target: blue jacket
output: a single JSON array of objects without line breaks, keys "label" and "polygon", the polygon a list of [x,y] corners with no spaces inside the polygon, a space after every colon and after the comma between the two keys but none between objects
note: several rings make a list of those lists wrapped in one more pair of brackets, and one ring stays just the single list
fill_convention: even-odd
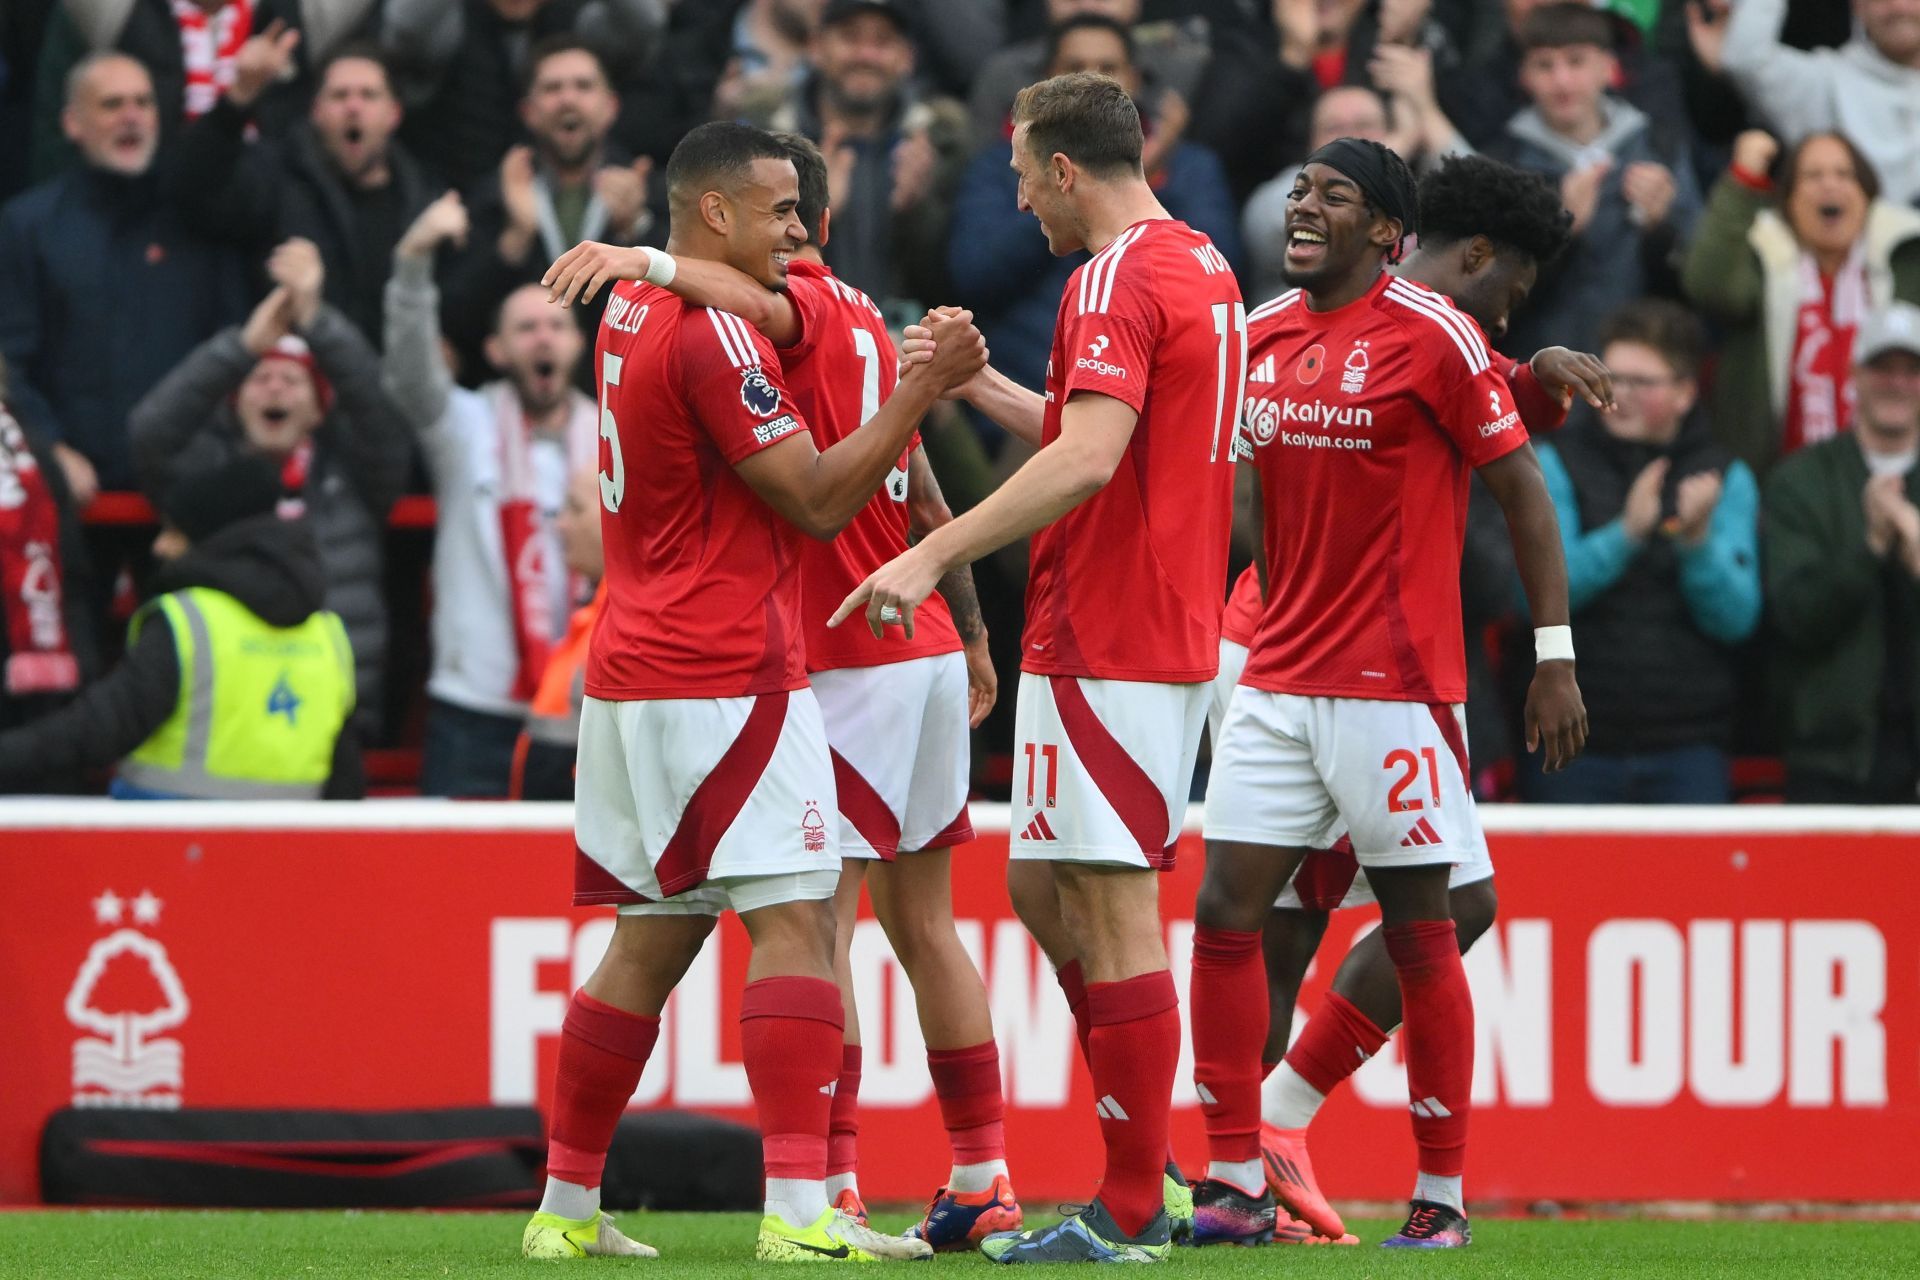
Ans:
[{"label": "blue jacket", "polygon": [[[1070,274],[1088,257],[1083,251],[1062,258],[1051,255],[1037,218],[1017,207],[1017,177],[1010,166],[1011,142],[1003,142],[983,149],[969,164],[954,203],[948,262],[958,302],[972,309],[994,353],[994,365],[1015,381],[1036,391],[1041,390],[1062,292]],[[1207,235],[1237,269],[1240,264],[1237,212],[1223,167],[1213,152],[1199,145],[1182,143],[1174,149],[1155,192],[1172,217]]]},{"label": "blue jacket", "polygon": [[0,349],[9,367],[9,400],[25,430],[43,439],[62,441],[89,457],[105,489],[132,489],[135,481],[126,422],[134,403],[206,338],[247,316],[248,296],[243,257],[235,250],[214,244],[191,231],[180,216],[161,201],[153,173],[130,180],[81,166],[27,191],[0,209]]}]

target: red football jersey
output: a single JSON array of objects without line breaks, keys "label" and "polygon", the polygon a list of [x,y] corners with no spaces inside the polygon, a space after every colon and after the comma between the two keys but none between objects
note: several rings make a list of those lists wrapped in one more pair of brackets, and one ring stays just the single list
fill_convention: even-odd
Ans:
[{"label": "red football jersey", "polygon": [[[914,611],[915,636],[907,641],[898,627],[877,639],[859,615],[833,630],[824,624],[846,597],[876,569],[908,549],[908,454],[903,453],[885,485],[832,541],[802,540],[802,599],[808,671],[879,665],[956,651],[962,647],[945,602],[936,592]],[[801,319],[801,338],[780,353],[789,390],[822,452],[849,435],[879,410],[896,385],[898,356],[881,314],[868,296],[839,280],[824,266],[798,258],[790,263],[788,295]]]},{"label": "red football jersey", "polygon": [[[1541,385],[1528,362],[1511,360],[1495,351],[1492,355],[1494,366],[1502,371],[1513,392],[1515,405],[1528,432],[1536,434],[1550,432],[1564,424],[1569,409]],[[1221,625],[1222,637],[1250,649],[1265,607],[1255,567],[1249,565],[1235,581],[1229,593]],[[1258,393],[1261,385],[1276,382],[1274,366],[1264,359],[1250,370],[1250,381]]]},{"label": "red football jersey", "polygon": [[1043,447],[1058,438],[1062,408],[1075,392],[1101,393],[1123,401],[1139,414],[1127,451],[1104,489],[1033,535],[1023,669],[1038,674],[1180,683],[1210,680],[1216,673],[1232,503],[1233,440],[1246,373],[1246,315],[1237,283],[1224,258],[1206,236],[1175,220],[1149,220],[1131,226],[1074,272],[1064,288],[1046,378]]},{"label": "red football jersey", "polygon": [[591,639],[585,693],[610,700],[729,697],[798,689],[806,685],[799,577],[801,533],[756,495],[732,468],[754,453],[807,426],[785,385],[773,344],[734,315],[693,305],[646,283],[621,283],[609,297],[594,349],[601,410],[601,490],[607,604]]},{"label": "red football jersey", "polygon": [[1458,575],[1464,536],[1470,470],[1518,449],[1528,441],[1509,387],[1478,326],[1438,293],[1385,273],[1360,299],[1330,312],[1313,312],[1299,289],[1283,294],[1251,315],[1252,370],[1241,447],[1252,449],[1262,478],[1269,597],[1241,683],[1274,692],[1434,703],[1463,702],[1466,685]]}]

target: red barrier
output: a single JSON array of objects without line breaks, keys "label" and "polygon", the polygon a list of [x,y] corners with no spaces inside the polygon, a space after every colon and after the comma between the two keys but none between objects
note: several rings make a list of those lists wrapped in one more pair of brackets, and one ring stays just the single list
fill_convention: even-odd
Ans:
[{"label": "red barrier", "polygon": [[[608,912],[567,910],[572,854],[564,807],[113,805],[66,803],[0,807],[0,901],[11,907],[0,935],[0,1202],[33,1200],[35,1144],[46,1114],[63,1105],[399,1108],[544,1101],[568,990],[595,964],[612,924]],[[1479,1018],[1470,1193],[1508,1199],[1920,1200],[1920,1167],[1911,1157],[1920,1109],[1920,907],[1905,890],[1920,849],[1920,824],[1907,815],[1813,811],[1489,811],[1504,918],[1468,959]],[[1005,901],[1003,833],[958,853],[955,900],[965,940],[984,964],[1004,1053],[1012,1168],[1034,1202],[1085,1195],[1098,1168],[1096,1122],[1063,1000]],[[854,954],[866,1031],[862,1184],[871,1199],[918,1200],[940,1182],[945,1157],[907,984],[869,920]],[[745,963],[744,939],[732,921],[677,995],[635,1105],[689,1106],[752,1122],[733,1013]],[[1404,1090],[1390,1049],[1328,1107],[1314,1133],[1322,1184],[1335,1197],[1395,1199],[1408,1191],[1412,1154]],[[1201,850],[1190,835],[1162,888],[1176,973],[1184,986]],[[1198,1113],[1185,1083],[1176,1092],[1177,1145],[1185,1163],[1204,1160]],[[1320,976],[1371,916],[1348,912],[1330,930]],[[982,829],[1005,832],[1004,810],[981,805]]]}]

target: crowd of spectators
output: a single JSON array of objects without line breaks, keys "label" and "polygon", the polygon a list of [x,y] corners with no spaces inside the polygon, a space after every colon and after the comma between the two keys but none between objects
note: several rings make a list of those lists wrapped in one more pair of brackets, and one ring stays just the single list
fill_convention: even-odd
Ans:
[{"label": "crowd of spectators", "polygon": [[[1287,190],[1310,148],[1338,135],[1384,140],[1423,173],[1454,153],[1483,152],[1556,183],[1576,233],[1499,343],[1516,358],[1553,344],[1599,353],[1614,372],[1617,408],[1579,406],[1539,450],[1563,529],[1593,745],[1576,768],[1549,779],[1510,746],[1511,693],[1527,633],[1510,570],[1471,529],[1463,573],[1476,678],[1475,780],[1484,793],[1558,802],[1726,801],[1736,758],[1779,759],[1787,800],[1914,802],[1920,765],[1920,0],[17,0],[0,7],[0,542],[5,688],[0,693],[0,789],[85,789],[99,760],[36,751],[46,725],[102,715],[119,653],[152,691],[183,661],[159,641],[126,642],[143,600],[207,580],[199,557],[160,550],[124,495],[143,494],[161,514],[243,462],[277,477],[277,519],[302,526],[296,598],[249,605],[259,617],[337,617],[351,643],[355,679],[328,794],[350,793],[361,747],[418,747],[421,789],[445,796],[562,795],[579,649],[598,607],[592,335],[606,296],[567,312],[546,304],[540,274],[579,239],[653,245],[665,240],[664,160],[687,128],[720,117],[806,133],[828,156],[834,222],[827,262],[901,323],[940,303],[972,307],[1004,372],[1037,387],[1063,282],[1083,257],[1056,258],[1016,199],[1007,118],[1015,92],[1046,74],[1096,69],[1125,84],[1142,109],[1147,177],[1172,214],[1208,234],[1237,270],[1251,304],[1277,293]],[[924,435],[953,504],[970,506],[1021,459],[1023,446],[962,407],[942,405]],[[983,607],[1011,669],[1026,565],[1017,549],[980,567]],[[434,500],[431,571],[387,519],[409,490]],[[1008,750],[1001,712],[983,734],[982,761]],[[234,517],[253,546],[259,512]]]}]

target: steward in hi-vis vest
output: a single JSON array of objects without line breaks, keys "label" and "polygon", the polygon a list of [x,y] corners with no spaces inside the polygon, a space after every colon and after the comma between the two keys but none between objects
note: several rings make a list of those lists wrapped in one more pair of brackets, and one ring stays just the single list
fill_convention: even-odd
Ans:
[{"label": "steward in hi-vis vest", "polygon": [[340,618],[321,607],[325,583],[313,536],[304,521],[283,521],[276,513],[281,491],[277,471],[262,459],[240,458],[180,481],[163,502],[164,529],[155,544],[158,595],[134,614],[124,663],[57,714],[0,737],[0,788],[28,790],[36,776],[121,762],[112,793],[123,798],[308,799],[341,794],[340,780],[359,773],[338,763],[352,750],[342,731],[354,707],[354,659]]}]

